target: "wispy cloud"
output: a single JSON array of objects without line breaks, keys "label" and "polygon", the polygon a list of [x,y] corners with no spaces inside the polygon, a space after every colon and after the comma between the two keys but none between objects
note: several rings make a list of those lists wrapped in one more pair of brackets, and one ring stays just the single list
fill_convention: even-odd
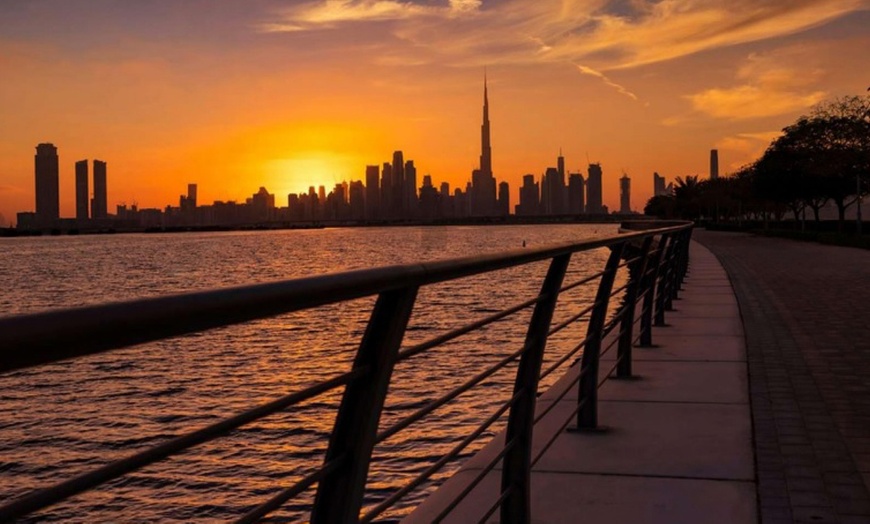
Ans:
[{"label": "wispy cloud", "polygon": [[410,1],[394,0],[322,0],[324,1],[309,2],[283,12],[279,20],[262,24],[259,29],[266,32],[290,32],[332,28],[344,23],[405,20],[420,17],[442,17],[449,18],[477,11],[481,7],[482,0],[451,0],[445,5],[422,5]]},{"label": "wispy cloud", "polygon": [[621,85],[614,82],[601,72],[586,66],[575,64],[581,74],[592,76],[598,78],[607,85],[613,88],[621,94],[635,101],[638,101],[638,97],[633,93]]},{"label": "wispy cloud", "polygon": [[715,118],[734,120],[740,120],[776,116],[806,109],[822,101],[828,94],[824,91],[811,88],[824,73],[823,69],[810,67],[801,63],[806,55],[797,47],[765,55],[750,55],[744,65],[738,70],[736,77],[740,84],[732,87],[709,89],[687,96],[695,110]]},{"label": "wispy cloud", "polygon": [[631,68],[677,58],[707,50],[796,33],[817,26],[854,11],[870,9],[869,0],[734,0],[726,4],[718,0],[632,0],[615,11],[607,0],[504,0],[496,3],[479,0],[441,0],[437,2],[418,3],[407,0],[314,0],[286,9],[260,28],[269,31],[296,31],[336,28],[344,24],[378,21],[392,21],[391,34],[412,44],[413,48],[430,50],[432,59],[456,65],[477,65],[481,63],[534,63],[543,61],[581,63],[597,71]]}]

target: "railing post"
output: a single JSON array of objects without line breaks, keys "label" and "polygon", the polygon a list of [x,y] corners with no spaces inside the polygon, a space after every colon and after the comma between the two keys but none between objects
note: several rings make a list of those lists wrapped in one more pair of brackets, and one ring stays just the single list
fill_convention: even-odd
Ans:
[{"label": "railing post", "polygon": [[667,299],[669,292],[670,274],[672,267],[674,252],[677,241],[676,235],[669,237],[669,241],[660,264],[656,285],[655,294],[655,326],[662,327],[666,325],[665,318],[665,312],[667,308]]},{"label": "railing post", "polygon": [[378,425],[396,359],[412,310],[417,292],[416,286],[381,293],[378,297],[353,364],[354,369],[365,368],[364,374],[346,386],[325,457],[325,463],[337,459],[341,460],[341,465],[319,483],[311,516],[311,523],[358,523],[372,452],[374,447]]},{"label": "railing post", "polygon": [[660,278],[663,265],[664,253],[667,247],[670,236],[667,234],[662,234],[657,245],[656,253],[651,261],[652,268],[652,274],[647,276],[642,314],[640,346],[645,347],[652,347],[652,332],[653,318],[655,307],[655,296],[657,284]]},{"label": "railing post", "polygon": [[541,295],[546,297],[536,305],[528,327],[524,346],[526,349],[520,360],[515,380],[514,395],[522,392],[510,410],[505,439],[505,443],[516,442],[503,458],[502,481],[502,493],[509,492],[501,506],[501,522],[507,524],[523,524],[531,522],[530,503],[530,477],[534,414],[539,378],[550,325],[563,279],[572,255],[566,254],[553,258],[541,289]]},{"label": "railing post", "polygon": [[694,229],[689,228],[682,233],[685,239],[684,248],[681,252],[678,269],[679,270],[678,287],[681,288],[688,271],[689,257],[689,248],[691,241],[691,236]]},{"label": "railing post", "polygon": [[611,252],[604,271],[599,283],[595,305],[590,317],[587,332],[587,342],[582,356],[580,373],[581,377],[579,385],[578,402],[582,404],[577,415],[577,430],[585,430],[597,428],[597,397],[599,360],[603,331],[607,313],[610,295],[625,244],[623,243],[611,247]]},{"label": "railing post", "polygon": [[649,252],[652,241],[652,235],[644,239],[640,249],[640,253],[637,260],[629,265],[629,282],[623,303],[624,312],[622,316],[620,330],[620,339],[618,345],[617,378],[630,378],[632,374],[632,355],[633,337],[637,297],[646,280],[644,276],[646,271]]},{"label": "railing post", "polygon": [[675,235],[675,245],[672,259],[670,265],[669,271],[668,292],[665,299],[665,308],[668,312],[673,310],[673,301],[679,299],[678,295],[679,293],[681,281],[680,274],[680,269],[682,265],[682,258],[684,249],[687,245],[687,241],[684,232],[680,232]]}]

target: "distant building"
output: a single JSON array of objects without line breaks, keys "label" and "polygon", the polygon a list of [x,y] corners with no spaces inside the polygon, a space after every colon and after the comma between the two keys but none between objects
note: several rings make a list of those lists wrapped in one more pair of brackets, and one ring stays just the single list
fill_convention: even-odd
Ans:
[{"label": "distant building", "polygon": [[88,164],[88,160],[80,160],[75,163],[75,184],[76,206],[76,220],[84,221],[89,218],[89,186],[88,181],[89,175]]},{"label": "distant building", "polygon": [[718,150],[713,148],[710,152],[710,179],[713,180],[717,179],[719,176],[719,167]]},{"label": "distant building", "polygon": [[626,173],[620,179],[620,207],[619,214],[631,214],[631,209],[630,197],[631,189],[631,180]]},{"label": "distant building", "polygon": [[502,181],[498,187],[498,209],[499,215],[504,216],[508,216],[510,213],[510,192],[509,185],[506,181]]},{"label": "distant building", "polygon": [[403,216],[407,218],[414,218],[418,207],[418,203],[416,183],[416,169],[413,160],[406,160],[404,168],[404,199],[405,199]]},{"label": "distant building", "polygon": [[669,183],[665,184],[665,178],[661,176],[656,172],[654,172],[653,177],[653,196],[671,196],[673,193],[673,183]]},{"label": "distant building", "polygon": [[100,219],[108,217],[107,193],[107,175],[106,162],[98,160],[93,160],[93,182],[94,194],[92,204],[91,215],[93,219]]},{"label": "distant building", "polygon": [[540,198],[540,188],[538,183],[534,179],[534,175],[528,174],[523,176],[523,184],[520,188],[519,204],[515,207],[515,214],[521,216],[531,216],[539,214]]},{"label": "distant building", "polygon": [[392,217],[393,208],[392,167],[391,163],[384,163],[382,167],[381,177],[380,198],[380,217],[387,219]]},{"label": "distant building", "polygon": [[188,187],[187,195],[181,195],[179,199],[180,220],[179,225],[185,225],[189,226],[193,225],[197,225],[197,185],[189,182]]},{"label": "distant building", "polygon": [[574,173],[569,175],[568,182],[568,206],[567,213],[573,215],[585,213],[585,181],[581,173]]},{"label": "distant building", "polygon": [[548,167],[543,178],[541,204],[543,213],[549,215],[561,215],[566,213],[566,199],[564,179],[564,175],[560,172],[558,167]]},{"label": "distant building", "polygon": [[481,129],[481,144],[480,167],[472,172],[472,184],[469,192],[471,211],[471,216],[492,216],[497,214],[497,205],[496,182],[492,170],[492,156],[490,136],[490,127],[487,83],[485,78],[484,87],[484,96],[483,115]]},{"label": "distant building", "polygon": [[380,215],[379,205],[380,201],[379,174],[379,165],[368,165],[366,168],[366,182],[365,217],[369,220],[376,220]]},{"label": "distant building", "polygon": [[264,222],[272,219],[274,214],[275,204],[275,199],[274,195],[269,193],[264,187],[260,187],[258,191],[248,201],[252,215],[251,219],[256,222]]},{"label": "distant building", "polygon": [[432,184],[431,176],[427,174],[423,178],[423,183],[419,190],[419,210],[418,214],[421,219],[426,220],[431,220],[437,217],[440,213],[440,200],[441,196],[436,188]]},{"label": "distant building", "polygon": [[392,206],[390,210],[390,218],[399,218],[405,215],[407,199],[406,192],[404,188],[405,180],[403,152],[400,150],[393,152],[392,171],[392,196],[391,200]]},{"label": "distant building", "polygon": [[588,176],[586,184],[586,212],[589,214],[601,214],[606,212],[603,206],[603,193],[602,189],[603,181],[603,171],[599,162],[594,164],[589,164],[588,171]]},{"label": "distant building", "polygon": [[362,220],[365,215],[365,188],[362,181],[351,181],[348,190],[349,196],[350,218],[354,220]]},{"label": "distant building", "polygon": [[188,183],[188,200],[190,204],[193,208],[197,208],[197,184],[193,183]]},{"label": "distant building", "polygon": [[35,221],[38,226],[52,226],[59,218],[59,161],[56,147],[50,143],[41,143],[36,147],[35,164],[35,188],[36,204]]}]

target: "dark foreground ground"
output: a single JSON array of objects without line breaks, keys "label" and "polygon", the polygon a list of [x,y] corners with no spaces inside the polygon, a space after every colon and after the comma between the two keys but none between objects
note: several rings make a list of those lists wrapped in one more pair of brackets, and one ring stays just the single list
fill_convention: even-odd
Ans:
[{"label": "dark foreground ground", "polygon": [[758,481],[759,504],[763,524],[786,522],[870,523],[870,251],[741,234],[698,230],[693,236],[717,256],[731,279],[738,301],[746,332]]}]

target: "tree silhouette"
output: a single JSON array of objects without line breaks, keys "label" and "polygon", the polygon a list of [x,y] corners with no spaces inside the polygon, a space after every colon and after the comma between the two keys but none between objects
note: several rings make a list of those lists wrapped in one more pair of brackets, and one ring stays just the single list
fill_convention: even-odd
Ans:
[{"label": "tree silhouette", "polygon": [[796,211],[802,203],[811,206],[818,221],[818,209],[829,199],[837,205],[840,230],[844,222],[846,209],[857,201],[858,195],[866,193],[870,183],[870,103],[870,97],[855,96],[838,99],[818,106],[809,116],[805,116],[783,130],[783,135],[774,141],[757,164],[755,186],[759,195],[787,205]]}]

